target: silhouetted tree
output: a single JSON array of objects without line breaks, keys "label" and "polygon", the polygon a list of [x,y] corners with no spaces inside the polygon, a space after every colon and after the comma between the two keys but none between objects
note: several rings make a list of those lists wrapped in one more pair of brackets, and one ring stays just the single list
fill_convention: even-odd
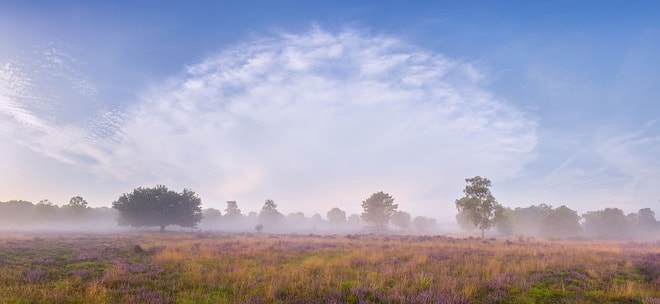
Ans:
[{"label": "silhouetted tree", "polygon": [[150,226],[159,226],[161,231],[164,231],[166,226],[171,225],[177,225],[183,227],[195,227],[202,220],[201,200],[192,190],[185,189],[180,193],[173,191],[162,185],[152,188],[137,188],[131,193],[124,194],[116,201],[112,203],[113,207],[119,211],[120,215],[118,220],[119,225],[135,227]]},{"label": "silhouetted tree", "polygon": [[503,207],[499,204],[490,191],[491,182],[486,178],[478,176],[466,179],[467,184],[463,191],[465,196],[456,200],[455,204],[459,212],[466,212],[472,220],[473,224],[480,229],[482,238],[484,238],[485,231],[494,225],[495,222],[500,218],[495,215],[501,215],[503,212]]},{"label": "silhouetted tree", "polygon": [[388,194],[381,191],[373,194],[366,200],[362,202],[362,208],[365,210],[362,214],[362,220],[371,225],[374,229],[379,231],[386,230],[388,222],[398,207],[398,205],[394,203],[393,197]]},{"label": "silhouetted tree", "polygon": [[408,212],[402,211],[397,211],[392,215],[391,220],[392,224],[393,224],[398,227],[401,231],[405,231],[406,230],[410,227],[411,223],[411,216]]},{"label": "silhouetted tree", "polygon": [[327,214],[327,218],[329,223],[334,224],[342,224],[346,223],[347,219],[346,218],[346,212],[336,207],[335,207],[328,211]]}]

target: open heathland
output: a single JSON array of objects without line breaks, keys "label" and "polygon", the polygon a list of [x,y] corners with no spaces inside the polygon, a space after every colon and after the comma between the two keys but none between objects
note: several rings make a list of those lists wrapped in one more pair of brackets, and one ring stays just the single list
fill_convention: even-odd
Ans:
[{"label": "open heathland", "polygon": [[79,234],[56,235],[28,233],[0,233],[0,303],[660,303],[660,242],[610,242],[581,240],[463,239],[441,236],[355,235],[286,235],[171,232],[167,233]]}]

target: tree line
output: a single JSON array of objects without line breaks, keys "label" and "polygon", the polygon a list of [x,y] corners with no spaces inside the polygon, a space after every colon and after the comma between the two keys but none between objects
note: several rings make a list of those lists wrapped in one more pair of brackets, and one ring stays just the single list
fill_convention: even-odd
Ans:
[{"label": "tree line", "polygon": [[[151,188],[139,187],[128,193],[124,193],[112,203],[112,207],[90,208],[85,200],[79,196],[72,197],[67,205],[60,207],[45,199],[36,204],[25,201],[0,202],[0,228],[32,226],[36,225],[45,227],[58,222],[69,222],[79,225],[86,223],[112,222],[125,227],[158,227],[162,232],[169,226],[231,231],[282,232],[308,231],[381,232],[394,230],[405,233],[432,233],[437,231],[438,225],[435,219],[423,216],[412,218],[410,213],[400,210],[391,195],[382,191],[374,193],[361,203],[363,213],[347,215],[345,211],[337,207],[328,210],[325,219],[318,213],[309,218],[300,212],[282,215],[273,199],[267,199],[259,212],[243,214],[236,201],[227,201],[224,211],[213,208],[202,209],[202,202],[196,193],[188,189],[178,192],[169,189],[165,186],[161,185]],[[465,180],[464,196],[454,201],[457,211],[456,220],[459,226],[467,231],[478,229],[483,239],[487,230],[495,227],[498,233],[506,235],[557,237],[584,237],[607,238],[656,237],[660,231],[660,223],[655,218],[655,213],[649,208],[642,208],[639,212],[625,215],[621,209],[611,208],[588,212],[581,216],[575,211],[563,205],[556,208],[546,204],[514,209],[502,206],[490,192],[491,182],[486,178],[478,176]]]},{"label": "tree line", "polygon": [[623,210],[616,208],[606,208],[602,210],[587,212],[581,216],[575,211],[564,205],[556,208],[546,204],[533,205],[529,207],[510,209],[499,204],[490,191],[491,182],[487,178],[475,177],[466,179],[467,184],[463,191],[465,196],[456,200],[455,204],[459,212],[456,216],[457,222],[464,230],[480,229],[483,239],[485,231],[494,226],[501,234],[510,235],[540,236],[549,237],[585,237],[611,239],[657,237],[660,230],[660,223],[655,218],[655,213],[649,208],[640,209],[637,213],[624,214]]}]

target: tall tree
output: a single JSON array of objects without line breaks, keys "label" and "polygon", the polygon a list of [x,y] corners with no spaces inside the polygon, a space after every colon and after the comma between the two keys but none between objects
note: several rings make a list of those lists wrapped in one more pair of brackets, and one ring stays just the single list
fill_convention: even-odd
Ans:
[{"label": "tall tree", "polygon": [[467,184],[463,191],[465,196],[456,200],[455,204],[459,212],[465,212],[471,219],[473,224],[480,229],[482,238],[484,239],[485,231],[494,225],[496,221],[500,218],[499,215],[503,214],[503,207],[497,201],[490,191],[491,182],[486,178],[478,176],[464,180]]},{"label": "tall tree", "polygon": [[113,207],[119,211],[120,215],[118,220],[119,225],[135,227],[150,226],[159,226],[161,231],[164,231],[166,226],[171,225],[177,225],[183,227],[195,227],[202,219],[201,199],[191,190],[185,189],[180,193],[173,191],[162,185],[152,188],[137,188],[131,193],[126,193],[120,196],[118,200],[112,203]]},{"label": "tall tree", "polygon": [[397,209],[399,205],[395,204],[392,196],[382,191],[372,194],[369,198],[362,202],[362,207],[364,211],[362,214],[363,221],[373,226],[373,228],[379,231],[386,230],[391,217]]}]

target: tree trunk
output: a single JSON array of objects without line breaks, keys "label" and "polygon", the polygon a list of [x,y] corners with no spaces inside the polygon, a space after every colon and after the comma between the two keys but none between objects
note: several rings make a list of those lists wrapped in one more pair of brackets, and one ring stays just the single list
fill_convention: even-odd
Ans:
[{"label": "tree trunk", "polygon": [[483,241],[484,237],[485,228],[482,227],[481,230],[481,237]]},{"label": "tree trunk", "polygon": [[160,225],[160,232],[164,232],[165,230],[166,225]]}]

